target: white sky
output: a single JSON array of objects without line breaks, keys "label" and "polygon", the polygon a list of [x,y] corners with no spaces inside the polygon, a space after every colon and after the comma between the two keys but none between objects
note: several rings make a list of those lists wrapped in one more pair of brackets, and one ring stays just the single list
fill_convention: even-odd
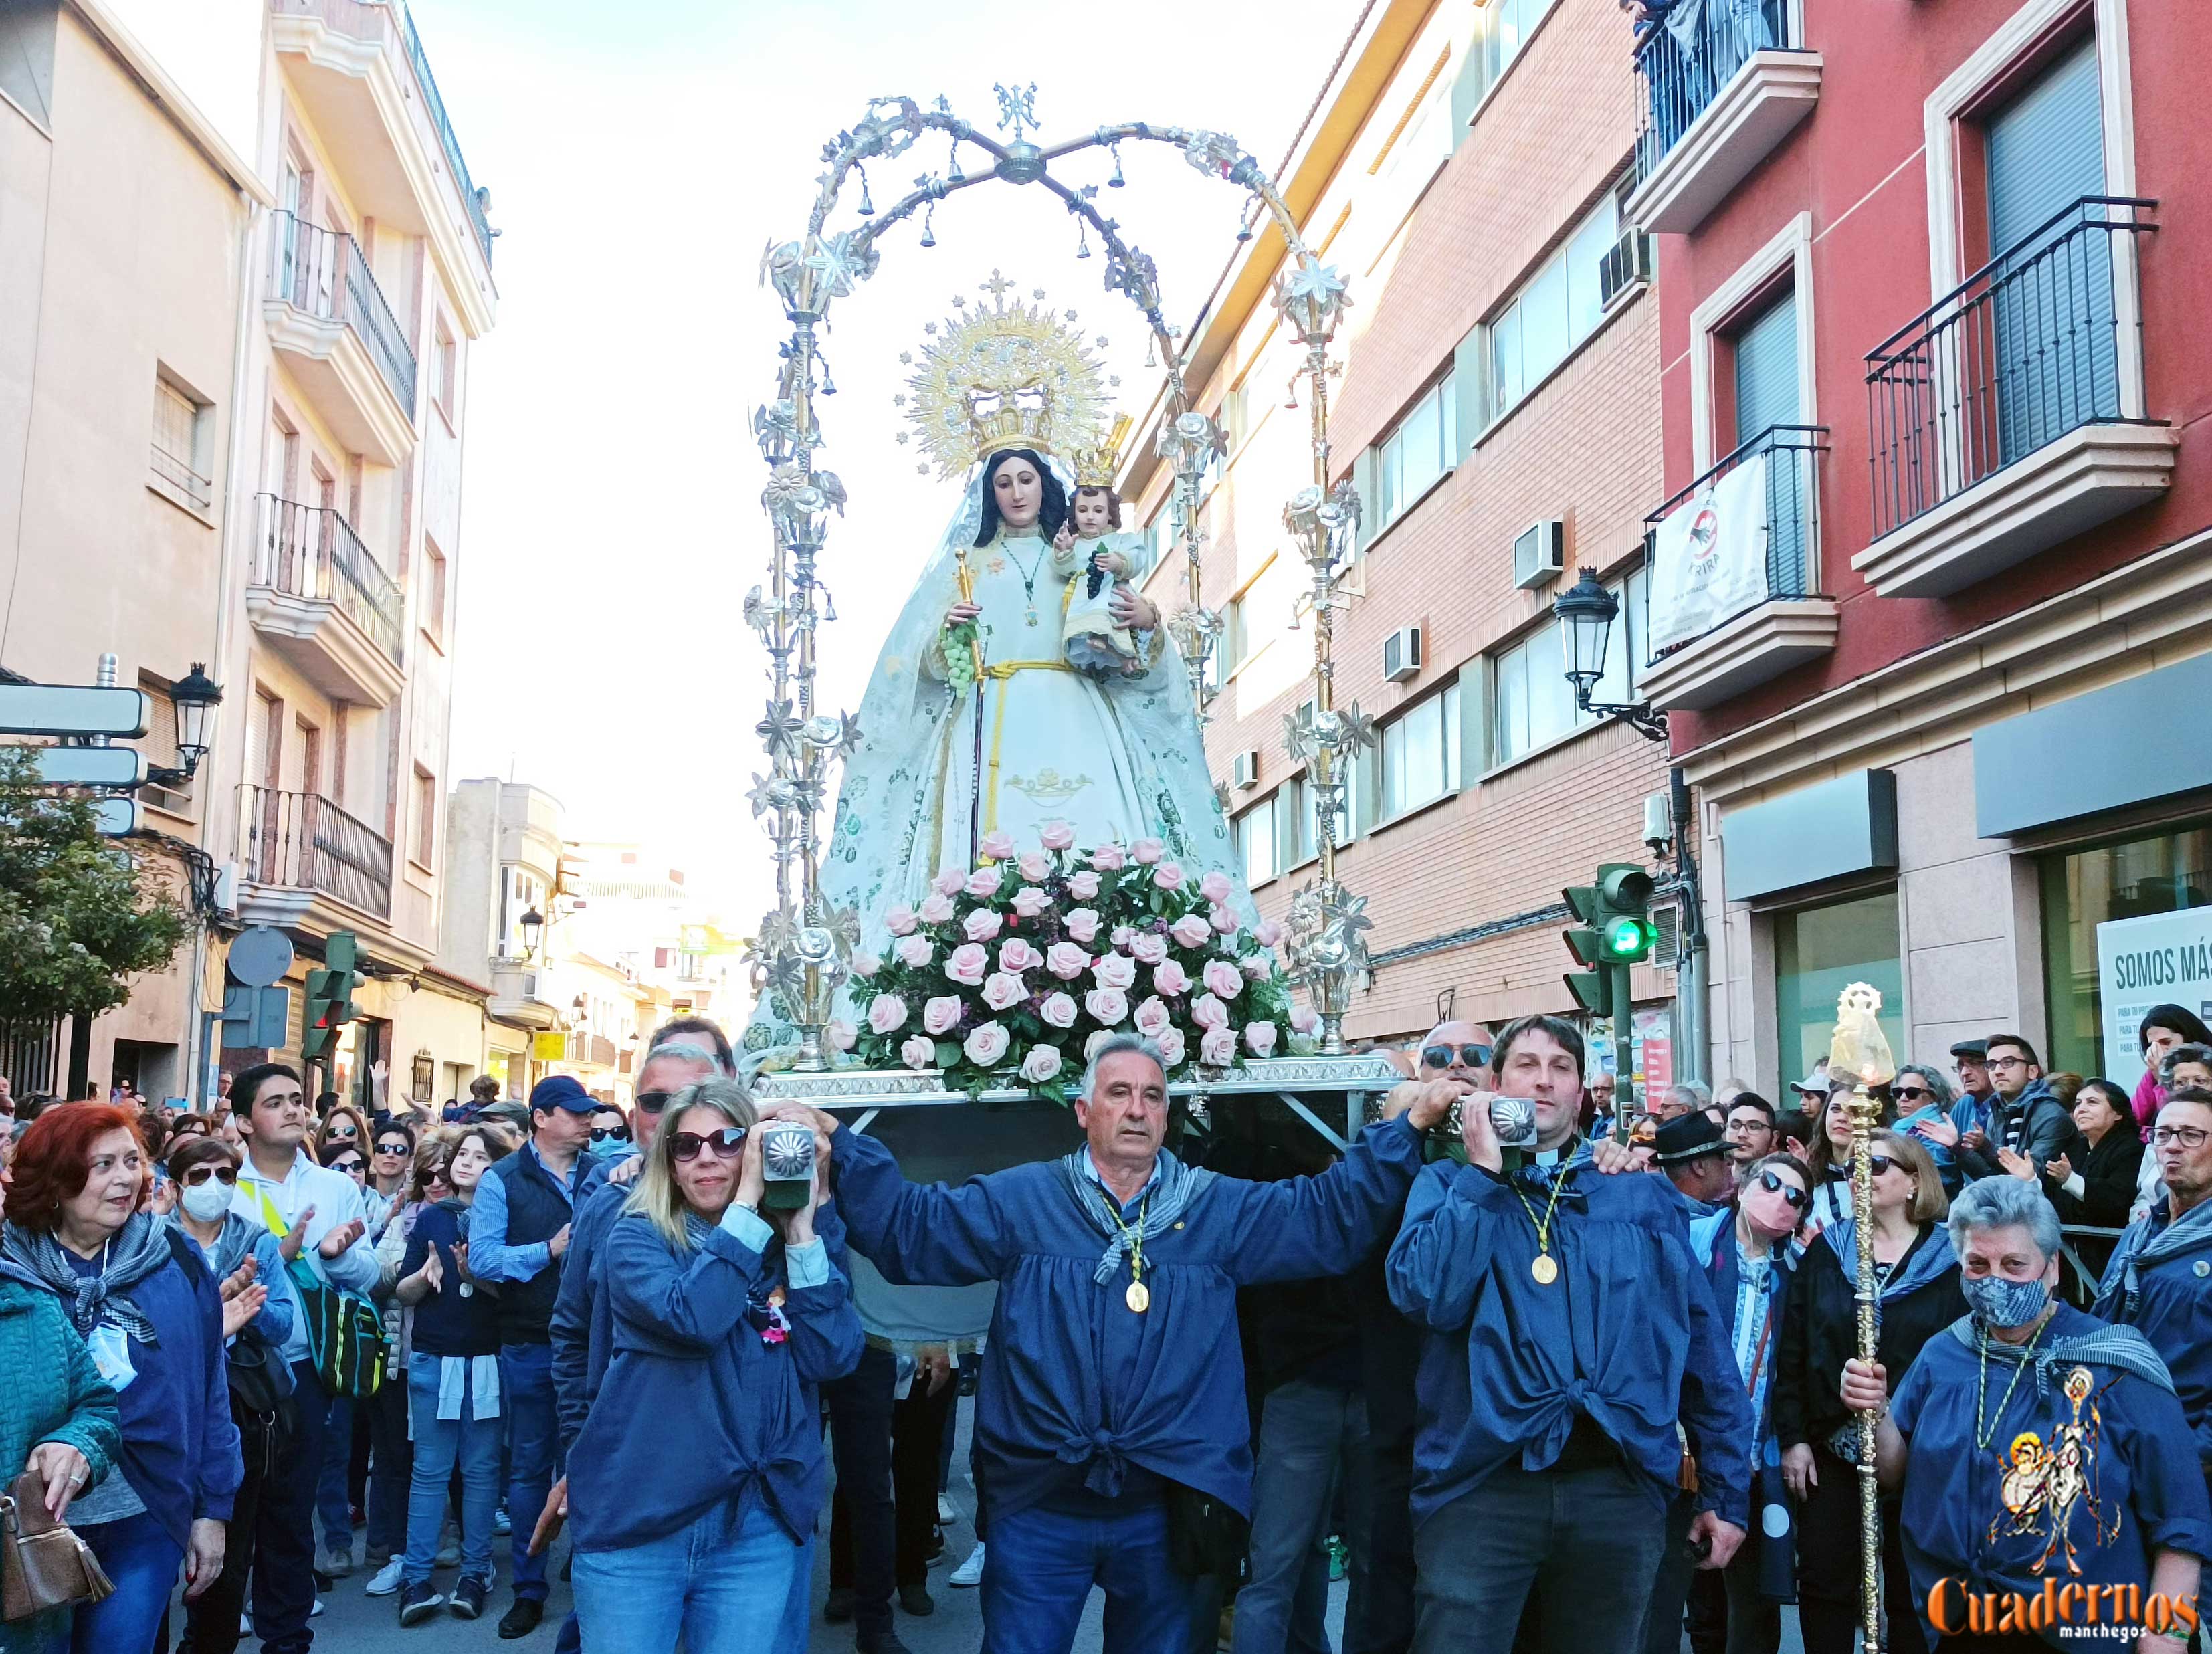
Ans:
[{"label": "white sky", "polygon": [[[775,6],[689,0],[618,9],[580,0],[419,0],[415,12],[473,174],[494,193],[499,323],[471,354],[453,749],[454,777],[496,773],[545,786],[565,803],[571,836],[641,837],[666,845],[746,930],[766,902],[765,843],[742,797],[761,758],[750,731],[765,696],[764,663],[738,613],[744,592],[763,578],[768,543],[750,415],[770,392],[785,322],[756,277],[762,247],[803,231],[823,143],[861,116],[869,95],[950,96],[956,112],[988,131],[996,116],[994,82],[1035,83],[1045,143],[1106,122],[1139,119],[1231,131],[1270,168],[1277,164],[1358,12],[1357,0],[1014,7],[857,0]],[[956,498],[954,485],[917,476],[912,449],[896,446],[901,352],[996,266],[1111,337],[1127,410],[1136,416],[1150,387],[1134,309],[1103,289],[1103,259],[1076,262],[1074,224],[1050,195],[995,184],[963,192],[938,213],[936,249],[919,249],[912,225],[891,236],[877,277],[833,308],[828,353],[840,394],[823,404],[827,465],[854,496],[824,559],[841,622],[824,629],[823,706],[855,708],[884,634]],[[1160,265],[1170,319],[1188,325],[1231,251],[1241,192],[1201,178],[1164,144],[1125,146],[1127,189],[1100,192],[1101,209]],[[945,143],[933,137],[872,179],[880,204],[945,164]],[[1069,182],[1105,181],[1109,162],[1099,151],[1059,164]]]}]

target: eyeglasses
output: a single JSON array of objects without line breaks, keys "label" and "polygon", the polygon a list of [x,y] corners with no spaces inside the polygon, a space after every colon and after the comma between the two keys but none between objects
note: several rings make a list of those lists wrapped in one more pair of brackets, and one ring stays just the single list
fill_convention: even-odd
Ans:
[{"label": "eyeglasses", "polygon": [[590,1140],[594,1143],[600,1143],[610,1140],[626,1142],[631,1140],[631,1130],[627,1125],[608,1128],[592,1128],[589,1133]]},{"label": "eyeglasses", "polygon": [[695,1159],[705,1150],[711,1149],[718,1158],[731,1158],[739,1154],[747,1130],[741,1127],[727,1127],[705,1135],[679,1131],[670,1139],[672,1157],[677,1163],[688,1163]]},{"label": "eyeglasses", "polygon": [[192,1168],[185,1173],[182,1180],[187,1187],[204,1186],[211,1178],[228,1187],[235,1187],[239,1174],[235,1167],[202,1164]]},{"label": "eyeglasses", "polygon": [[1889,1156],[1875,1152],[1869,1154],[1869,1163],[1873,1176],[1879,1177],[1899,1167],[1899,1162]]},{"label": "eyeglasses", "polygon": [[664,1110],[672,1098],[674,1093],[665,1091],[648,1091],[637,1093],[635,1099],[636,1108],[646,1113],[657,1115]]},{"label": "eyeglasses", "polygon": [[375,1152],[380,1155],[404,1155],[409,1152],[409,1146],[404,1140],[396,1140],[389,1142],[377,1144]]},{"label": "eyeglasses", "polygon": [[1786,1183],[1771,1169],[1761,1172],[1759,1179],[1761,1187],[1769,1193],[1780,1194],[1792,1210],[1802,1210],[1809,1202],[1809,1192],[1792,1183]]},{"label": "eyeglasses", "polygon": [[2025,1057],[2016,1055],[2001,1056],[1992,1055],[1986,1059],[1984,1066],[1991,1069],[2009,1069],[2014,1067],[2025,1069],[2029,1064]]},{"label": "eyeglasses", "polygon": [[326,1132],[326,1136],[334,1140],[352,1140],[358,1136],[357,1128],[350,1124],[331,1126]]},{"label": "eyeglasses", "polygon": [[2207,1128],[2191,1126],[2160,1126],[2154,1128],[2153,1136],[2154,1144],[2160,1146],[2176,1144],[2189,1150],[2202,1147],[2212,1134]]},{"label": "eyeglasses", "polygon": [[1893,1085],[1891,1090],[1893,1098],[1901,1102],[1914,1103],[1925,1099],[1932,1099],[1935,1094],[1927,1088],[1917,1086],[1903,1086]]},{"label": "eyeglasses", "polygon": [[1421,1055],[1424,1066],[1442,1069],[1452,1066],[1455,1057],[1464,1066],[1471,1067],[1486,1067],[1491,1061],[1493,1049],[1490,1046],[1478,1043],[1467,1043],[1456,1047],[1443,1044],[1425,1048]]}]

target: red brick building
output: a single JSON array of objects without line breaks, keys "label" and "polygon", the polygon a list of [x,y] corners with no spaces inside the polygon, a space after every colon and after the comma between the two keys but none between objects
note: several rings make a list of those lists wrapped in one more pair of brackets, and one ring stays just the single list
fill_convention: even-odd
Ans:
[{"label": "red brick building", "polygon": [[[1366,512],[1337,635],[1337,695],[1381,721],[1382,745],[1358,769],[1341,877],[1370,903],[1377,972],[1347,1025],[1361,1038],[1418,1035],[1436,1019],[1439,994],[1455,992],[1459,1014],[1493,1022],[1533,1011],[1568,1012],[1560,891],[1606,860],[1641,860],[1644,799],[1667,787],[1665,750],[1623,725],[1576,713],[1550,605],[1578,564],[1601,571],[1638,613],[1644,515],[1662,493],[1660,310],[1618,204],[1632,173],[1639,107],[1630,23],[1612,0],[1398,0],[1368,9],[1278,179],[1305,239],[1352,286],[1331,427],[1336,469],[1358,478]],[[1311,476],[1307,412],[1284,405],[1299,350],[1276,331],[1267,294],[1284,258],[1280,238],[1264,228],[1226,271],[1188,349],[1188,380],[1231,441],[1202,504],[1206,602],[1226,617],[1207,746],[1217,781],[1225,783],[1261,908],[1275,915],[1311,874],[1313,829],[1301,776],[1282,748],[1282,721],[1310,693],[1313,629],[1293,611],[1306,579],[1280,520],[1285,500]],[[1164,470],[1149,458],[1151,431],[1136,440],[1128,491],[1165,552],[1150,588],[1172,607],[1182,593]],[[1638,972],[1654,1063],[1672,1068],[1671,971]],[[1628,699],[1629,627],[1600,698]]]},{"label": "red brick building", "polygon": [[2212,136],[2196,99],[2212,34],[2203,9],[2152,0],[1766,0],[1644,44],[1638,173],[1625,211],[1655,235],[1665,471],[1645,509],[1717,508],[1714,590],[1765,563],[1753,599],[1674,605],[1693,554],[1687,515],[1662,526],[1649,584],[1663,596],[1641,692],[1671,713],[1673,751],[1698,791],[1708,889],[1714,1067],[1770,1090],[1824,1048],[1837,990],[1853,979],[1881,986],[1896,1055],[1943,1063],[1952,1041],[2016,1027],[2057,1067],[2135,1079],[2134,1025],[2149,1002],[2212,1000],[2194,946],[2212,891],[2212,781],[2191,739],[2210,688],[2212,337],[2202,323],[2212,234]]}]

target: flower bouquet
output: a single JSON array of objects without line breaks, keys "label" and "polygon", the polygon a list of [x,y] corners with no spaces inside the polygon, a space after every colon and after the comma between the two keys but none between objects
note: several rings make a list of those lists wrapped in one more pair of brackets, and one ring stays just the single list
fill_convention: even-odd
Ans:
[{"label": "flower bouquet", "polygon": [[1227,903],[1232,886],[1218,871],[1193,879],[1155,838],[1076,850],[1073,828],[1052,822],[1041,831],[1041,848],[1019,853],[1008,834],[986,834],[978,848],[987,864],[969,874],[943,873],[919,908],[896,906],[884,915],[891,942],[889,958],[857,957],[855,995],[865,1014],[854,1048],[866,1066],[941,1071],[947,1088],[969,1092],[1024,1083],[1037,1095],[1065,1103],[1095,1043],[1115,1032],[1136,1031],[1160,1047],[1171,1079],[1195,1065],[1225,1069],[1311,1032],[1312,1012],[1294,1007],[1273,949],[1280,934],[1271,922],[1248,929]]}]

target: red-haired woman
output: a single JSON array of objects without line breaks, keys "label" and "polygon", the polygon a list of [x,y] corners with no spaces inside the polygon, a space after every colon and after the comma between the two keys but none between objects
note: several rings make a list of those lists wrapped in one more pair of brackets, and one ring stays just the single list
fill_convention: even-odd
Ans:
[{"label": "red-haired woman", "polygon": [[226,1305],[220,1286],[188,1239],[145,1211],[151,1171],[131,1111],[89,1101],[46,1111],[19,1140],[0,1251],[15,1278],[54,1295],[118,1398],[122,1440],[118,1470],[76,1499],[70,1517],[116,1585],[113,1596],[75,1612],[70,1645],[76,1654],[150,1648],[182,1560],[186,1564],[187,1596],[198,1596],[222,1572],[227,1523],[242,1474],[239,1432],[231,1414],[225,1357],[226,1313],[243,1321],[259,1310],[264,1289],[247,1285]]}]

